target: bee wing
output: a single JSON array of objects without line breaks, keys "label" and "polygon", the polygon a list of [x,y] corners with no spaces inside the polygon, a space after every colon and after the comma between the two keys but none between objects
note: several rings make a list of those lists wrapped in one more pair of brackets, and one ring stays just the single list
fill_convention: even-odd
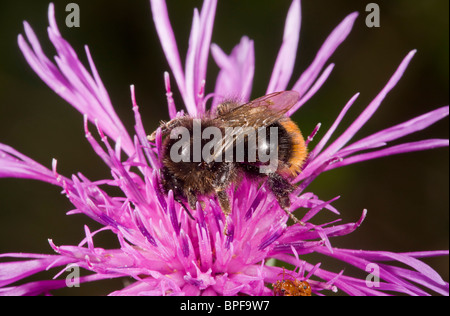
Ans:
[{"label": "bee wing", "polygon": [[217,118],[224,122],[226,126],[234,128],[234,137],[228,137],[221,145],[217,155],[221,154],[234,145],[235,143],[234,139],[238,139],[245,135],[247,126],[256,128],[268,126],[277,121],[285,115],[287,111],[293,107],[299,100],[299,93],[295,91],[282,91],[280,92],[275,92],[261,97],[242,105],[239,105],[220,115]]},{"label": "bee wing", "polygon": [[255,107],[265,107],[277,112],[285,113],[296,104],[299,100],[300,94],[296,91],[282,91],[278,92],[275,92],[261,97],[251,101],[246,106]]},{"label": "bee wing", "polygon": [[260,97],[245,104],[234,107],[227,112],[219,116],[220,119],[226,122],[228,126],[235,127],[261,127],[268,126],[280,119],[290,109],[299,101],[299,93],[295,91],[282,91],[280,92],[276,92]]}]

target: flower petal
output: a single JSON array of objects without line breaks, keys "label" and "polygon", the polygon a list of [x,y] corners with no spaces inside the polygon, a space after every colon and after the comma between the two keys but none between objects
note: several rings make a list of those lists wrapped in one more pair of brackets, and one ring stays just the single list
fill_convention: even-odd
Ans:
[{"label": "flower petal", "polygon": [[95,80],[92,77],[79,60],[75,52],[68,42],[61,36],[57,28],[54,15],[54,6],[50,3],[48,13],[50,26],[48,30],[49,37],[53,44],[57,52],[55,59],[57,66],[51,62],[45,55],[41,48],[36,36],[30,26],[25,21],[24,26],[26,36],[31,45],[31,48],[21,34],[18,38],[18,44],[24,56],[29,64],[33,69],[48,86],[80,112],[87,115],[91,121],[98,119],[100,125],[107,134],[115,140],[122,139],[123,149],[128,155],[132,155],[134,151],[134,146],[129,135],[114,110],[108,95],[103,85],[87,48],[86,52]]},{"label": "flower petal", "polygon": [[339,156],[344,157],[357,151],[361,150],[361,148],[369,148],[378,144],[382,144],[388,142],[424,129],[449,115],[449,106],[445,106],[429,112],[405,122],[383,130],[360,140],[346,147],[339,151]]},{"label": "flower petal", "polygon": [[188,102],[194,102],[197,112],[188,111],[192,115],[205,112],[205,106],[201,95],[202,83],[205,79],[207,66],[208,57],[210,50],[210,45],[215,14],[217,4],[217,0],[205,0],[200,14],[195,10],[189,42],[189,46],[186,58],[186,90]]},{"label": "flower petal", "polygon": [[[293,86],[292,90],[295,90],[299,92],[302,98],[316,80],[325,64],[329,58],[335,51],[340,44],[344,41],[352,29],[354,22],[358,15],[356,12],[347,16],[332,32],[325,41],[321,48],[319,50],[314,60]],[[287,114],[290,115],[296,111],[301,105],[297,105],[291,109]]]},{"label": "flower petal", "polygon": [[251,92],[254,73],[254,48],[253,41],[244,35],[239,44],[234,47],[230,55],[228,57],[217,45],[213,44],[211,48],[212,55],[220,69],[221,69],[218,75],[214,92],[214,98],[212,104],[213,109],[221,102],[225,99],[230,98],[245,102],[249,100]]},{"label": "flower petal", "polygon": [[5,177],[23,178],[39,180],[50,183],[55,185],[59,185],[58,175],[55,175],[55,173],[31,159],[9,146],[0,143],[0,178]]},{"label": "flower petal", "polygon": [[398,154],[403,153],[433,149],[441,147],[449,147],[449,139],[429,139],[420,141],[406,143],[386,148],[379,150],[352,156],[344,159],[334,164],[328,166],[325,170],[329,170],[347,165],[353,164],[359,162],[375,159],[381,157],[390,156]]},{"label": "flower petal", "polygon": [[[45,257],[41,258],[23,261],[5,262],[0,262],[0,287],[3,287],[7,285],[15,282],[37,273],[46,270],[49,266],[53,266],[52,267],[65,265],[77,261],[72,258],[64,257],[56,255],[46,255]],[[13,254],[2,254],[1,257],[17,257]]]},{"label": "flower petal", "polygon": [[[324,164],[324,162],[329,161],[330,157],[343,158],[336,154],[361,128],[370,118],[378,108],[386,96],[395,86],[402,76],[416,51],[414,49],[405,57],[386,85],[374,99],[350,126],[330,145],[321,153],[310,162],[300,176],[302,178],[306,178],[318,168]],[[348,108],[354,101],[356,96],[354,96],[347,104],[330,130],[333,131],[344,115]],[[328,138],[331,134],[327,135]]]},{"label": "flower petal", "polygon": [[173,73],[179,89],[184,101],[186,101],[186,85],[184,73],[174,33],[170,21],[165,0],[150,0],[152,14],[155,25],[165,56]]},{"label": "flower petal", "polygon": [[294,0],[291,5],[286,19],[283,39],[272,73],[266,93],[267,94],[278,91],[286,90],[288,84],[292,74],[296,57],[301,25],[301,13],[300,0]]}]

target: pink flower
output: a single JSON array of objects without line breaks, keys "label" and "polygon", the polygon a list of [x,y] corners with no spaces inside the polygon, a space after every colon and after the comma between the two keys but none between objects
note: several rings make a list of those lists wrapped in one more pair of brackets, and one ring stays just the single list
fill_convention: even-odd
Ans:
[{"label": "pink flower", "polygon": [[[134,86],[131,91],[135,122],[135,135],[129,135],[114,110],[87,47],[86,52],[90,70],[84,67],[71,47],[58,32],[52,3],[49,8],[49,36],[58,54],[53,62],[46,57],[31,27],[25,22],[25,38],[19,34],[19,46],[30,65],[46,84],[84,115],[84,128],[87,139],[97,154],[111,170],[111,178],[92,181],[79,173],[68,178],[58,173],[56,159],[50,170],[8,146],[0,143],[0,177],[28,178],[47,182],[60,187],[75,208],[68,214],[83,213],[105,227],[93,232],[86,226],[84,239],[77,245],[57,245],[50,239],[50,245],[57,254],[6,253],[0,257],[22,259],[0,262],[0,295],[31,295],[45,293],[67,286],[66,280],[60,277],[67,265],[78,266],[92,273],[80,278],[81,283],[111,278],[130,277],[136,281],[110,295],[272,295],[271,284],[284,278],[283,268],[269,264],[275,259],[295,267],[285,272],[289,277],[308,282],[314,294],[342,291],[352,295],[383,295],[391,293],[402,293],[412,295],[449,294],[449,286],[432,268],[419,259],[427,257],[448,255],[448,251],[429,251],[400,253],[333,248],[333,238],[350,234],[360,226],[367,212],[363,211],[360,219],[353,223],[338,223],[339,212],[331,205],[338,197],[325,202],[315,194],[305,190],[322,172],[358,162],[396,154],[448,146],[448,139],[430,139],[393,145],[389,142],[425,128],[448,115],[448,105],[353,142],[353,137],[366,123],[401,78],[416,51],[411,51],[403,60],[380,92],[344,132],[328,143],[348,110],[358,98],[358,94],[351,98],[317,145],[312,142],[320,124],[307,140],[310,152],[302,172],[297,178],[298,188],[292,196],[292,210],[303,208],[307,210],[301,219],[306,225],[287,225],[288,217],[265,187],[245,179],[233,191],[229,235],[223,235],[224,217],[216,199],[210,199],[202,206],[198,202],[193,221],[175,200],[171,191],[166,197],[159,191],[161,138],[158,133],[155,145],[147,141],[148,130],[144,129],[135,99]],[[210,40],[218,1],[205,0],[201,11],[195,10],[185,62],[183,67],[164,0],[151,0],[151,7],[157,31],[173,77],[165,73],[166,93],[170,117],[177,116],[173,92],[181,95],[187,113],[200,116],[208,110],[207,101],[212,99],[211,107],[215,108],[226,95],[235,95],[246,101],[250,98],[254,71],[254,49],[252,40],[244,36],[229,56]],[[328,77],[334,65],[326,62],[348,35],[357,16],[356,12],[348,15],[331,33],[306,71],[289,87],[299,39],[300,17],[300,0],[294,0],[288,12],[283,39],[266,92],[295,89],[300,95],[300,100],[287,114],[294,113],[317,92]],[[374,279],[370,281],[328,271],[306,261],[303,256],[311,253],[328,256],[373,274]],[[205,91],[206,70],[210,51],[220,70],[213,92]],[[108,230],[116,235],[121,247],[116,249],[105,249],[95,246],[95,235]],[[31,275],[51,268],[60,269],[54,279],[13,284]],[[316,215],[321,211],[333,213],[328,222],[318,222]],[[123,194],[112,196],[103,189],[108,186],[119,188]],[[100,142],[91,133],[91,122],[95,125]]]}]

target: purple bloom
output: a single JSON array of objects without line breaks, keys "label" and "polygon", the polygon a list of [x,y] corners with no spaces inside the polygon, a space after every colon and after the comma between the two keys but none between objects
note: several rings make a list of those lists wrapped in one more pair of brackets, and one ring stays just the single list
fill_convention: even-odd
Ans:
[{"label": "purple bloom", "polygon": [[[295,179],[299,186],[291,197],[292,211],[298,208],[306,209],[301,220],[305,225],[287,225],[288,217],[265,187],[245,179],[232,192],[228,235],[223,234],[224,216],[216,200],[211,198],[203,204],[197,203],[193,221],[175,200],[172,191],[166,197],[160,193],[161,135],[157,132],[155,144],[147,142],[149,131],[144,129],[132,85],[131,92],[135,123],[135,135],[129,135],[114,110],[87,47],[86,52],[90,70],[85,68],[70,45],[61,35],[55,22],[53,5],[49,5],[49,37],[57,52],[54,63],[46,57],[31,27],[25,22],[25,37],[19,34],[18,43],[28,63],[47,85],[84,115],[84,128],[86,137],[93,149],[111,170],[111,179],[92,181],[79,173],[68,178],[58,173],[55,159],[50,170],[5,144],[0,144],[0,177],[28,178],[47,182],[60,187],[75,208],[68,214],[83,213],[101,224],[103,228],[93,232],[86,226],[84,239],[77,245],[58,245],[48,240],[56,254],[6,253],[0,257],[14,259],[0,263],[0,295],[32,295],[46,293],[68,285],[62,275],[67,265],[80,267],[92,273],[80,278],[79,283],[111,278],[130,277],[136,281],[110,295],[272,295],[271,285],[284,277],[284,268],[270,264],[274,259],[295,269],[285,271],[289,277],[309,282],[313,293],[320,295],[340,291],[353,295],[382,295],[399,293],[412,295],[449,294],[449,285],[429,266],[419,259],[428,257],[448,255],[448,251],[429,251],[400,253],[333,248],[333,238],[350,234],[358,228],[366,216],[366,210],[355,223],[339,223],[339,212],[332,204],[338,197],[323,202],[316,194],[305,191],[309,184],[323,172],[339,167],[380,157],[447,146],[448,139],[432,139],[391,145],[390,142],[425,128],[448,115],[450,109],[446,106],[352,142],[354,136],[367,122],[402,76],[415,52],[408,53],[381,91],[347,129],[328,143],[358,94],[351,98],[317,144],[313,140],[320,124],[307,139],[309,155],[300,175]],[[239,96],[242,101],[248,101],[251,94],[254,70],[254,49],[252,40],[244,36],[228,55],[210,41],[218,1],[205,0],[201,11],[195,10],[185,62],[183,67],[164,0],[151,0],[151,7],[157,31],[174,80],[188,114],[196,116],[207,112],[207,101],[212,100],[211,108],[215,108],[227,95]],[[294,0],[288,12],[283,39],[266,92],[294,90],[300,94],[300,100],[287,114],[293,114],[320,89],[335,66],[326,62],[351,31],[357,13],[350,14],[329,35],[311,64],[292,86],[287,85],[291,79],[299,39],[300,19],[300,0]],[[325,270],[304,260],[303,255],[316,253],[340,260],[372,275],[373,279],[361,279]],[[206,72],[209,51],[220,69],[213,92],[205,92]],[[116,235],[121,247],[116,249],[102,249],[94,244],[95,235],[108,230]],[[170,74],[165,72],[166,93],[170,118],[177,117]],[[55,274],[55,279],[14,284],[29,276],[52,268],[59,269]],[[319,211],[335,213],[329,222],[316,222]],[[104,188],[109,186],[119,188],[123,194],[111,197]],[[90,134],[94,124],[97,133]]]}]

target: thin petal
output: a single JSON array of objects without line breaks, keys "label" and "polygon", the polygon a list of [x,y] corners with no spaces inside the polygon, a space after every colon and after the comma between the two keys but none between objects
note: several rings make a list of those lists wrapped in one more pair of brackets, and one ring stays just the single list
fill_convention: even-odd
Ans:
[{"label": "thin petal", "polygon": [[[308,169],[314,170],[325,161],[328,160],[352,138],[370,118],[380,105],[386,96],[395,86],[402,76],[416,51],[414,49],[405,57],[395,72],[386,85],[382,90],[366,108],[350,126],[328,147],[319,155],[314,160],[311,164],[308,165]],[[306,172],[303,177],[307,176]]]},{"label": "thin petal", "polygon": [[324,147],[333,134],[336,129],[337,128],[347,112],[359,96],[359,92],[350,99],[341,111],[335,121],[327,132],[322,138],[318,144],[313,149],[310,154],[311,159],[312,159],[318,155]]},{"label": "thin petal", "polygon": [[[335,65],[333,63],[327,66],[327,67],[322,73],[312,86],[301,98],[295,107],[295,108],[299,108],[300,107],[305,103],[312,97],[315,95],[315,94],[322,86],[328,78],[334,68]],[[289,111],[285,114],[289,116],[294,113],[294,106],[293,108],[289,110]]]},{"label": "thin petal", "polygon": [[[346,17],[333,31],[328,37],[318,52],[315,58],[311,64],[294,85],[292,89],[298,91],[302,97],[310,88],[316,80],[325,64],[330,57],[349,34],[358,15],[359,14],[355,12]],[[299,108],[298,104],[290,113],[294,113]]]},{"label": "thin petal", "polygon": [[186,96],[184,100],[187,110],[190,115],[195,116],[198,112],[198,110],[195,96],[196,94],[195,88],[197,83],[198,68],[197,67],[196,59],[198,52],[198,47],[201,45],[200,40],[200,31],[201,33],[200,24],[200,20],[199,13],[197,9],[195,9],[189,41],[189,46],[186,57],[185,73],[186,75]]},{"label": "thin petal", "polygon": [[344,156],[351,153],[359,148],[368,148],[377,144],[388,142],[424,129],[438,121],[448,116],[449,112],[449,106],[445,106],[438,109],[434,110],[410,120],[405,122],[383,130],[360,140],[340,150],[340,156]]},{"label": "thin petal", "polygon": [[197,106],[203,114],[205,111],[205,105],[203,102],[203,98],[201,94],[202,87],[202,83],[206,78],[206,74],[208,59],[210,51],[210,47],[215,15],[217,4],[217,0],[205,0],[200,14],[200,31],[198,35],[199,39],[195,57],[196,55],[195,78],[194,85],[192,89]]},{"label": "thin petal", "polygon": [[297,50],[299,39],[301,23],[301,13],[300,0],[293,0],[286,19],[283,40],[273,70],[266,94],[272,93],[273,92],[286,90],[287,86],[292,74],[297,52]]},{"label": "thin petal", "polygon": [[234,47],[230,55],[228,56],[221,50],[219,46],[213,44],[211,48],[212,55],[220,69],[221,69],[217,78],[213,102],[212,104],[213,108],[226,98],[230,98],[245,102],[249,100],[252,87],[254,72],[254,48],[253,41],[244,36],[241,40],[239,44]]},{"label": "thin petal", "polygon": [[183,99],[185,99],[186,93],[186,86],[184,73],[175,37],[168,14],[166,3],[164,0],[150,0],[152,14],[156,29],[165,55],[174,76]]},{"label": "thin petal", "polygon": [[376,151],[371,152],[357,155],[346,158],[341,161],[334,164],[328,166],[325,170],[329,170],[340,167],[364,161],[378,158],[388,156],[404,153],[427,150],[442,147],[449,147],[449,139],[429,139],[425,140],[414,142],[405,143],[400,145],[393,146]]},{"label": "thin petal", "polygon": [[56,25],[54,14],[54,5],[50,4],[48,13],[50,26],[48,30],[49,37],[55,47],[58,55],[55,57],[56,65],[49,60],[45,55],[38,41],[36,36],[28,23],[24,22],[25,33],[31,45],[31,48],[22,35],[19,35],[18,42],[20,48],[27,61],[33,69],[47,85],[59,95],[83,114],[88,114],[90,120],[98,119],[99,123],[108,135],[116,141],[121,137],[124,151],[129,155],[132,155],[134,151],[134,146],[129,135],[114,110],[108,95],[102,83],[88,50],[86,49],[88,60],[94,75],[94,79],[89,73],[79,60],[74,50],[66,40],[62,38]]},{"label": "thin petal", "polygon": [[60,184],[58,180],[58,175],[55,175],[52,171],[29,158],[19,152],[11,147],[0,143],[0,178],[5,177],[23,178],[39,180],[53,184],[58,185]]},{"label": "thin petal", "polygon": [[[22,261],[6,262],[0,263],[0,287],[3,287],[7,285],[15,282],[37,273],[45,270],[51,265],[52,267],[64,265],[76,261],[72,258],[69,258],[56,255],[49,255],[45,258]],[[1,256],[6,258],[9,254],[5,254]]]},{"label": "thin petal", "polygon": [[[61,289],[59,288],[67,287],[67,279],[57,280],[44,280],[33,282],[26,283],[21,285],[10,287],[0,288],[0,296],[36,296],[42,294],[48,294],[52,290]],[[87,282],[96,281],[104,279],[110,279],[116,277],[106,274],[105,275],[99,274],[92,274],[92,275],[81,277],[78,280],[79,283],[83,283]]]}]

